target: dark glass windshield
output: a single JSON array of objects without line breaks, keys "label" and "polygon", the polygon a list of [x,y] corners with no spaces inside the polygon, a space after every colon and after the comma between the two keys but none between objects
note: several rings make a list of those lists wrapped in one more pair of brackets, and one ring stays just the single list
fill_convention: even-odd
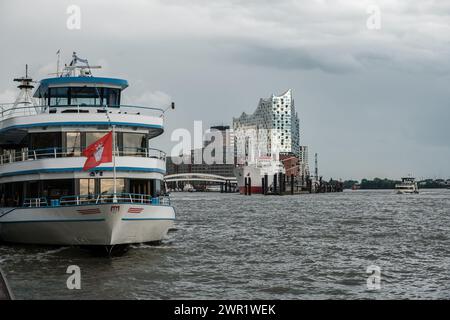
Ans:
[{"label": "dark glass windshield", "polygon": [[51,106],[103,106],[116,107],[120,105],[120,90],[121,89],[88,87],[68,87],[63,88],[50,88],[46,97],[48,98],[48,104]]}]

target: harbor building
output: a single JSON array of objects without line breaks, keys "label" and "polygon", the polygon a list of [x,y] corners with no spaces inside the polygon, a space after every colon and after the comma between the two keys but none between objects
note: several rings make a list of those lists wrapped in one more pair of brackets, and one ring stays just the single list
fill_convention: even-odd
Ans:
[{"label": "harbor building", "polygon": [[239,118],[233,118],[233,128],[235,136],[237,164],[248,164],[255,163],[259,157],[275,156],[278,157],[280,153],[286,154],[290,154],[296,157],[300,157],[300,146],[299,119],[296,111],[291,88],[279,96],[273,95],[265,100],[261,98],[254,113],[250,115],[243,112]]},{"label": "harbor building", "polygon": [[299,166],[300,166],[299,170],[300,176],[304,177],[306,180],[306,177],[310,176],[310,172],[308,156],[308,146],[300,146],[299,161]]},{"label": "harbor building", "polygon": [[[235,138],[232,130],[230,130],[230,126],[221,125],[219,126],[212,126],[209,131],[221,135],[223,144],[219,144],[222,149],[222,154],[220,157],[216,153],[217,149],[207,150],[208,146],[215,141],[212,137],[206,139],[203,143],[203,147],[198,149],[191,149],[190,154],[184,155],[182,163],[173,157],[167,157],[167,175],[190,173],[215,175],[225,177],[234,177],[233,169],[234,169],[236,161],[235,154]],[[204,154],[210,152],[215,159],[214,163],[208,163],[205,159]],[[210,183],[198,182],[193,182],[194,187],[202,189],[200,185],[209,184]],[[195,159],[202,159],[200,163],[196,163]]]}]

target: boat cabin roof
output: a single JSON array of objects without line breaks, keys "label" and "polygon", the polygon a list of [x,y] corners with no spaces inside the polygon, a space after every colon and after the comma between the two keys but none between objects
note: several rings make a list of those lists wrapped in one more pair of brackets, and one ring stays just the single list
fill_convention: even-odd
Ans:
[{"label": "boat cabin roof", "polygon": [[114,78],[94,77],[78,76],[76,77],[63,77],[49,78],[41,80],[39,86],[34,93],[34,97],[37,98],[43,96],[47,92],[49,88],[64,87],[84,87],[111,88],[123,90],[129,86],[127,80]]}]

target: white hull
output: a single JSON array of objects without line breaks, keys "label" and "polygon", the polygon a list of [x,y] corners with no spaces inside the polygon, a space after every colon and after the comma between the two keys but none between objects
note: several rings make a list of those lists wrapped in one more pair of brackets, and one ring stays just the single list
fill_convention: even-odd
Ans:
[{"label": "white hull", "polygon": [[122,203],[117,204],[109,203],[95,205],[28,208],[2,208],[0,212],[0,239],[6,242],[54,245],[114,245],[160,241],[165,237],[168,231],[173,225],[175,214],[173,207],[169,206]]},{"label": "white hull", "polygon": [[397,194],[417,194],[420,192],[417,190],[397,190]]}]

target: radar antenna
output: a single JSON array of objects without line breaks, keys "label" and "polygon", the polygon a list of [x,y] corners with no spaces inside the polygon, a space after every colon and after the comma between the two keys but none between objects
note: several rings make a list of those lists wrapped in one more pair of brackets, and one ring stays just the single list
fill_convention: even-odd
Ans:
[{"label": "radar antenna", "polygon": [[[61,74],[60,75],[58,71],[55,75],[62,77],[73,77],[77,76],[86,77],[93,77],[91,69],[99,69],[102,67],[100,66],[93,66],[89,65],[89,63],[87,59],[83,59],[77,56],[76,52],[73,52],[72,57],[72,59],[68,66],[67,64],[66,64]],[[85,65],[80,65],[77,63],[81,63]]]}]

